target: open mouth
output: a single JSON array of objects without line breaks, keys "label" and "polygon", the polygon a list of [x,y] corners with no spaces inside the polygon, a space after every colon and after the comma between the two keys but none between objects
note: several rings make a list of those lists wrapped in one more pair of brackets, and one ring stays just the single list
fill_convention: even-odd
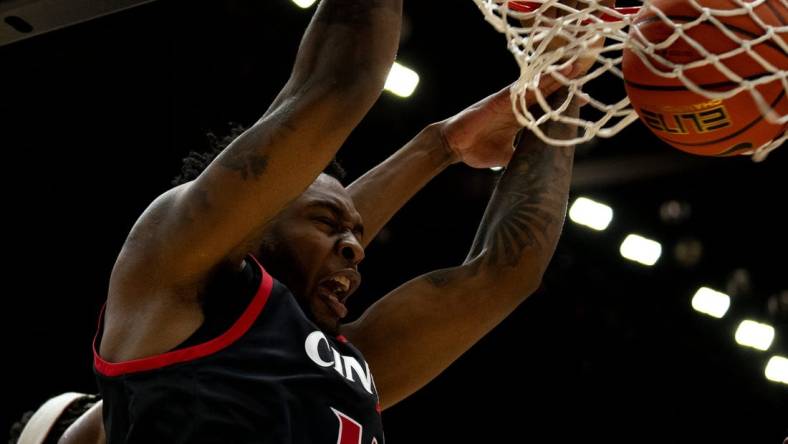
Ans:
[{"label": "open mouth", "polygon": [[360,283],[360,275],[355,270],[349,269],[345,269],[332,274],[320,281],[317,288],[320,296],[337,317],[341,319],[347,315],[347,309],[344,303],[347,299],[358,287]]}]

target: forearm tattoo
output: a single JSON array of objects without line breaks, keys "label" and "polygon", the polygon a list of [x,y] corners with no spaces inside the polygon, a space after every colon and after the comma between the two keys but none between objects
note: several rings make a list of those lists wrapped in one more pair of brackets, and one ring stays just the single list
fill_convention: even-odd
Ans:
[{"label": "forearm tattoo", "polygon": [[[434,271],[425,276],[427,282],[436,287],[443,287],[478,273],[481,267],[494,269],[520,266],[526,250],[536,253],[528,255],[545,266],[552,255],[562,228],[566,210],[575,146],[559,147],[548,145],[532,133],[528,132],[518,142],[514,155],[494,191],[480,225],[468,256],[463,266]],[[576,136],[574,127],[557,122],[551,122],[547,124],[547,135],[559,139],[569,139]],[[566,98],[566,91],[555,93],[549,100],[553,101],[554,109]],[[573,104],[566,115],[577,115],[577,105]]]},{"label": "forearm tattoo", "polygon": [[520,144],[505,173],[497,186],[481,224],[469,256],[474,257],[486,250],[485,259],[487,264],[493,266],[514,266],[518,264],[525,248],[549,248],[560,231],[565,213],[569,178],[571,172],[573,148],[548,146],[534,137],[526,137]]},{"label": "forearm tattoo", "polygon": [[[513,267],[519,264],[525,248],[537,248],[551,251],[560,232],[565,212],[574,149],[570,147],[549,147],[534,137],[521,143],[494,192],[479,228],[465,266],[433,271],[425,276],[427,282],[436,287],[440,288],[477,274],[481,267]],[[475,260],[484,252],[482,260]]]}]

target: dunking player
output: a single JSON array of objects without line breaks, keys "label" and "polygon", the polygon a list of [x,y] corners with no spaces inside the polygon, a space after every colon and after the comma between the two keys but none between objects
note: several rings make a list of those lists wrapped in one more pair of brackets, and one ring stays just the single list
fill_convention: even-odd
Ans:
[{"label": "dunking player", "polygon": [[[427,127],[398,152],[345,189],[334,177],[320,173],[379,95],[397,49],[402,0],[323,0],[304,36],[290,80],[261,119],[237,138],[197,176],[157,197],[132,228],[113,269],[103,322],[95,344],[95,365],[104,409],[93,409],[65,434],[63,442],[80,442],[88,433],[94,441],[102,420],[108,442],[384,443],[379,411],[398,402],[429,382],[504,318],[537,287],[553,253],[564,218],[574,149],[548,147],[527,133],[512,150],[519,127],[512,114],[506,89],[446,120]],[[360,286],[359,266],[366,246],[393,214],[432,177],[450,164],[461,161],[475,168],[509,164],[495,191],[466,259],[456,267],[435,271],[409,281],[373,305],[359,320],[342,325],[347,298]],[[547,129],[553,137],[569,138],[569,130],[555,122]],[[541,86],[547,93],[557,89],[557,83],[546,77]]]}]

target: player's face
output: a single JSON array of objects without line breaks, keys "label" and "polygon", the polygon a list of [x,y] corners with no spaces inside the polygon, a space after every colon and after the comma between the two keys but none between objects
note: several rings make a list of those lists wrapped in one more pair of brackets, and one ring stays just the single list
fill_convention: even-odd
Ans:
[{"label": "player's face", "polygon": [[361,279],[356,267],[365,256],[362,244],[363,228],[361,218],[346,190],[336,179],[323,174],[297,199],[280,213],[267,231],[261,258],[268,271],[291,290],[316,324],[326,332],[336,334],[342,318],[347,315],[346,300],[358,288]]}]

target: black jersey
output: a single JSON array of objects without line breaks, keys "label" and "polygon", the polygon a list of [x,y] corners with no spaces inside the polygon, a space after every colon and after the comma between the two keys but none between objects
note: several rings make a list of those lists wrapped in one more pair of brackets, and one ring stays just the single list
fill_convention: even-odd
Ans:
[{"label": "black jersey", "polygon": [[325,334],[308,319],[289,290],[273,278],[258,264],[256,292],[238,319],[224,332],[212,339],[152,357],[112,364],[100,358],[94,340],[94,367],[100,391],[104,399],[104,421],[108,443],[237,443],[384,444],[377,392],[369,367],[358,350],[340,336],[335,338]]}]

